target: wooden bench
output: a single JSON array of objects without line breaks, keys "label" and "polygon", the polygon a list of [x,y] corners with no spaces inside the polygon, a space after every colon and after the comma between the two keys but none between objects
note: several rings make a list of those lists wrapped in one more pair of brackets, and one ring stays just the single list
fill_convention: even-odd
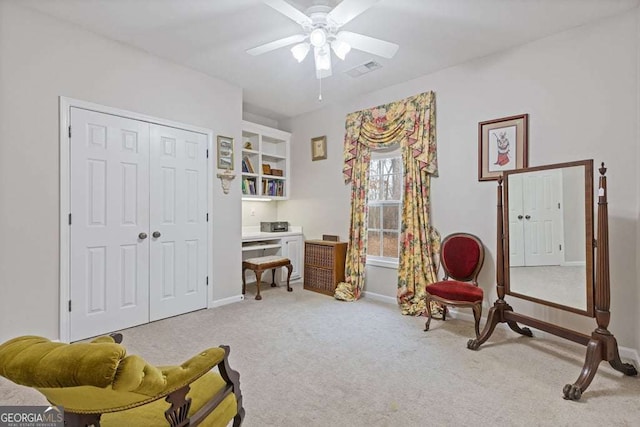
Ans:
[{"label": "wooden bench", "polygon": [[256,276],[257,290],[256,300],[261,300],[260,289],[261,276],[264,271],[271,269],[272,271],[272,280],[271,287],[275,287],[275,272],[277,267],[286,267],[288,271],[287,280],[287,291],[292,293],[292,289],[290,286],[290,278],[293,268],[290,259],[279,256],[265,256],[263,257],[251,258],[243,261],[242,266],[242,279],[243,283],[242,288],[242,294],[244,295],[246,291],[246,284],[245,273],[247,269],[254,271]]}]

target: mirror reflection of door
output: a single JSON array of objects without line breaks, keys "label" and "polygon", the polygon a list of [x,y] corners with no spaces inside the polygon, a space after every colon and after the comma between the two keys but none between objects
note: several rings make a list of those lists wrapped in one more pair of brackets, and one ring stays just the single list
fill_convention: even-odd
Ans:
[{"label": "mirror reflection of door", "polygon": [[586,244],[593,240],[592,207],[593,202],[591,180],[592,170],[590,161],[556,165],[541,166],[530,170],[520,170],[505,174],[507,205],[505,213],[508,224],[508,264],[506,290],[508,294],[591,315],[593,308],[593,276],[592,271],[593,247]]},{"label": "mirror reflection of door", "polygon": [[563,252],[564,240],[562,177],[561,170],[553,169],[511,176],[509,184],[509,198],[510,266],[532,266],[561,265],[564,260]]}]

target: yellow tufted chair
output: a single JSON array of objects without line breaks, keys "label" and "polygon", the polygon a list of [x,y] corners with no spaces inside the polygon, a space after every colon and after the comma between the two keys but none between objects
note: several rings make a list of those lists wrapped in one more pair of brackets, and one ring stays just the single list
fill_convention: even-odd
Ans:
[{"label": "yellow tufted chair", "polygon": [[[8,341],[0,346],[0,375],[18,384],[35,388],[47,397],[49,403],[65,407],[65,425],[72,426],[227,426],[232,419],[234,427],[242,424],[244,412],[239,384],[239,374],[228,366],[229,346],[223,346],[207,349],[178,366],[154,367],[135,354],[127,356],[125,348],[121,344],[122,334],[114,334],[95,339],[90,343],[57,343],[38,336],[23,336]],[[219,372],[211,371],[216,366]]]}]

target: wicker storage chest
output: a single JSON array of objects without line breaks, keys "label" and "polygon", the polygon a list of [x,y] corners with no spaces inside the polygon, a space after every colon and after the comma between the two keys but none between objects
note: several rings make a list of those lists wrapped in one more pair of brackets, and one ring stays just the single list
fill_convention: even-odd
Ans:
[{"label": "wicker storage chest", "polygon": [[303,287],[306,289],[333,296],[336,286],[339,282],[344,281],[345,273],[345,262],[347,242],[338,242],[318,240],[307,240],[305,244],[304,267],[304,280]]}]

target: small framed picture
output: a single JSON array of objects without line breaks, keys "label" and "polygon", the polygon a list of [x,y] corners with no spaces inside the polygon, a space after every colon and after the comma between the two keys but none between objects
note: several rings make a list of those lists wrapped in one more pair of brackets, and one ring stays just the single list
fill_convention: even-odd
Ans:
[{"label": "small framed picture", "polygon": [[320,137],[316,137],[311,139],[311,147],[312,161],[321,160],[327,158],[326,136],[322,136]]},{"label": "small framed picture", "polygon": [[218,169],[225,169],[232,170],[234,169],[233,146],[233,138],[219,135],[217,137],[217,157],[218,161],[217,165]]},{"label": "small framed picture", "polygon": [[503,171],[519,169],[528,167],[528,114],[524,114],[480,122],[478,126],[478,181],[496,180],[501,176]]}]

